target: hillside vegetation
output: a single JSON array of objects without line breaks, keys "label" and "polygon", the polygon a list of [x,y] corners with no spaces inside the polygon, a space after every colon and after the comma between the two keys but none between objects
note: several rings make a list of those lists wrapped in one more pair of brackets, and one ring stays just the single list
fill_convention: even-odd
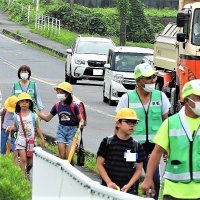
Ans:
[{"label": "hillside vegetation", "polygon": [[[52,34],[51,32],[40,30],[34,30],[34,27],[36,15],[36,5],[31,3],[33,1],[23,0],[4,0],[0,2],[1,8],[8,12],[11,19],[12,20],[29,26],[33,31],[55,40],[65,45],[70,46],[72,42],[77,35],[92,35],[101,36],[112,37],[114,41],[118,44],[119,32],[120,28],[119,17],[117,8],[88,8],[83,6],[77,5],[71,6],[67,3],[65,3],[60,0],[40,0],[39,13],[45,15],[51,16],[61,20],[61,24],[62,28],[60,36]],[[127,45],[131,45],[137,43],[145,43],[141,46],[146,46],[146,43],[153,43],[155,33],[161,31],[164,27],[162,22],[162,18],[167,17],[176,17],[176,10],[171,10],[167,9],[163,10],[151,9],[145,9],[139,0],[137,0],[130,4],[130,8],[127,14],[128,15],[127,19]],[[28,4],[30,2],[30,11],[29,24],[28,21]],[[156,20],[151,20],[152,17],[156,18]],[[11,3],[8,5],[9,1]]]}]

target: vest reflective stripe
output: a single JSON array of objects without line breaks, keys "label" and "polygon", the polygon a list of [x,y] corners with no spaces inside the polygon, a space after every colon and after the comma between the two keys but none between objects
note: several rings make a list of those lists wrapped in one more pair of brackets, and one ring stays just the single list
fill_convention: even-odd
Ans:
[{"label": "vest reflective stripe", "polygon": [[172,181],[178,182],[176,181],[182,182],[183,180],[190,179],[190,173],[189,172],[187,173],[174,174],[169,172],[165,172],[164,177],[164,178],[169,179]]},{"label": "vest reflective stripe", "polygon": [[137,125],[136,129],[132,135],[141,143],[148,141],[152,142],[152,140],[159,128],[162,123],[162,109],[161,92],[157,90],[153,90],[152,94],[151,92],[151,97],[148,110],[147,113],[145,110],[135,89],[132,91],[128,91],[127,95],[128,93],[129,104],[128,106],[136,111],[137,115],[140,120]]},{"label": "vest reflective stripe", "polygon": [[[135,133],[132,134],[134,138],[136,141],[140,141],[140,143],[145,143],[146,142],[146,138],[143,137],[145,136],[135,135]],[[149,137],[148,137],[150,141],[154,141],[153,140],[155,136],[156,135],[149,135]]]},{"label": "vest reflective stripe", "polygon": [[[169,128],[169,158],[167,162],[166,169],[164,176],[164,178],[168,179],[172,181],[177,182],[188,183],[192,181],[200,183],[200,128],[198,128],[196,135],[194,135],[191,141],[189,140],[188,136],[183,127],[186,126],[182,120],[181,122],[181,118],[186,116],[184,116],[180,117],[180,112],[168,118]],[[181,115],[183,114],[182,112]]]},{"label": "vest reflective stripe", "polygon": [[185,132],[182,131],[182,129],[177,129],[179,130],[170,130],[169,135],[170,136],[172,136],[177,137],[183,135],[181,136],[185,136]]}]

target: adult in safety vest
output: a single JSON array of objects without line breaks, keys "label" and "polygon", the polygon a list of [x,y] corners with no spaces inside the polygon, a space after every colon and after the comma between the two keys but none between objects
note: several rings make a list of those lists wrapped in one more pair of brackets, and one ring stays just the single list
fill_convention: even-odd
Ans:
[{"label": "adult in safety vest", "polygon": [[19,81],[13,84],[12,91],[12,95],[13,95],[17,96],[23,92],[24,92],[28,93],[31,97],[34,103],[34,109],[36,112],[39,111],[43,110],[44,106],[43,106],[41,98],[39,89],[38,89],[37,85],[34,81],[30,80],[31,75],[31,71],[30,67],[26,65],[23,65],[19,67],[18,71],[18,75]]},{"label": "adult in safety vest", "polygon": [[[125,107],[131,108],[135,110],[137,114],[138,118],[142,119],[138,123],[135,131],[134,132],[134,138],[142,144],[146,154],[147,160],[143,163],[143,167],[146,172],[147,162],[148,164],[148,158],[152,151],[154,147],[153,139],[156,133],[160,127],[162,123],[168,116],[170,105],[169,101],[167,97],[164,93],[160,91],[155,89],[155,84],[157,79],[156,72],[151,65],[147,63],[136,65],[134,73],[134,77],[136,81],[136,90],[131,90],[124,94],[120,99],[116,108],[116,112]],[[158,199],[159,192],[160,186],[160,182],[159,169],[157,169],[154,177],[154,181],[156,186],[156,190],[155,199]]]},{"label": "adult in safety vest", "polygon": [[196,79],[189,82],[184,85],[182,92],[182,96],[184,101],[184,105],[180,111],[176,114],[170,117],[166,120],[163,123],[154,139],[155,147],[150,157],[148,165],[145,179],[142,185],[144,191],[149,197],[149,191],[154,191],[154,184],[152,180],[153,174],[158,164],[163,153],[167,151],[168,155],[168,159],[164,175],[164,185],[163,198],[164,200],[185,199],[200,199],[200,189],[199,191],[200,183],[200,79]]}]

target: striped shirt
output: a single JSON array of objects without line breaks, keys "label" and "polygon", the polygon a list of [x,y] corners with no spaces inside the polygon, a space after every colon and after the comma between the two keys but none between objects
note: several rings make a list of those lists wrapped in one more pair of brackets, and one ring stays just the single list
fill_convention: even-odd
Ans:
[{"label": "striped shirt", "polygon": [[[115,183],[120,187],[122,187],[126,184],[127,184],[134,174],[136,170],[136,164],[145,161],[146,157],[142,145],[137,142],[131,137],[127,140],[122,140],[117,137],[117,135],[114,135],[109,145],[108,142],[108,137],[104,138],[101,143],[99,149],[97,153],[97,156],[101,156],[105,159],[105,163],[104,166],[107,173],[111,180]],[[124,157],[124,153],[128,151],[126,150],[130,150],[131,153],[136,153],[138,154],[136,162],[127,162],[125,158]],[[102,185],[106,185],[103,180]]]}]

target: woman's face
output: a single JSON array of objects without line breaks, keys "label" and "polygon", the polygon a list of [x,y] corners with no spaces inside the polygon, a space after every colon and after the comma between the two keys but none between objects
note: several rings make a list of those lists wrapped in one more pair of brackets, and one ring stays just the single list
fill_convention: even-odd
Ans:
[{"label": "woman's face", "polygon": [[20,72],[20,76],[22,80],[28,80],[29,76],[29,72],[27,70],[23,70]]}]

